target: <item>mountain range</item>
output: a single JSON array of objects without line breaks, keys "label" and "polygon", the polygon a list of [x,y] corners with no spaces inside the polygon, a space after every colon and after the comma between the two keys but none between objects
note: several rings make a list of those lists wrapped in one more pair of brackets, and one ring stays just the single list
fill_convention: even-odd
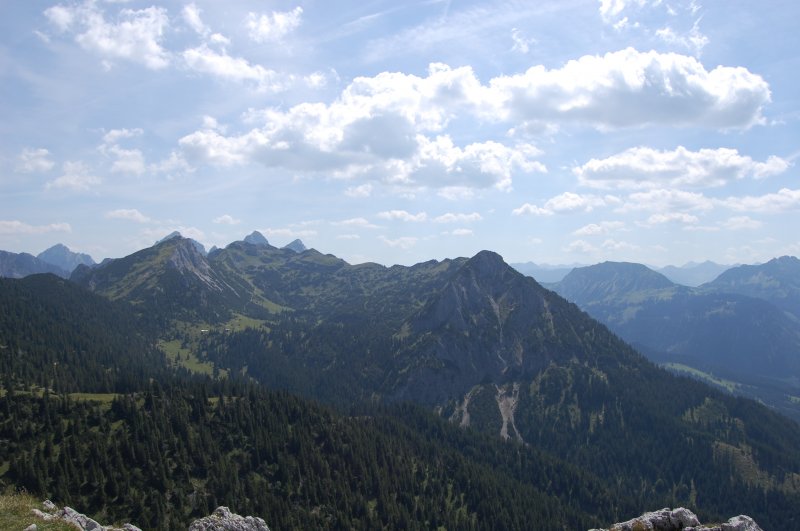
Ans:
[{"label": "mountain range", "polygon": [[792,310],[799,307],[800,299],[796,286],[800,273],[800,260],[784,256],[759,266],[739,266],[726,271],[715,280],[696,288],[677,285],[659,273],[639,264],[609,262],[574,270],[559,283],[552,285],[553,289],[602,322],[653,360],[707,379],[732,391],[755,397],[798,419],[800,415],[800,323]]},{"label": "mountain range", "polygon": [[[763,406],[659,369],[621,339],[618,327],[649,315],[651,300],[683,301],[669,318],[649,317],[653,329],[683,330],[702,317],[698,327],[716,325],[718,315],[741,328],[759,316],[758,330],[778,341],[792,342],[791,315],[768,302],[737,294],[723,295],[709,290],[695,293],[642,266],[608,264],[570,272],[558,288],[578,306],[512,268],[498,254],[485,250],[471,257],[388,267],[371,263],[354,265],[315,250],[279,249],[256,236],[204,254],[191,240],[176,236],[123,258],[76,268],[65,296],[121,308],[125,320],[164,354],[160,362],[151,360],[126,384],[109,378],[106,390],[127,394],[140,381],[138,395],[114,404],[97,429],[110,430],[139,418],[162,419],[164,433],[177,429],[210,448],[229,439],[242,441],[219,455],[227,467],[249,472],[272,495],[279,514],[325,514],[324,510],[291,495],[309,487],[313,498],[322,496],[323,469],[297,478],[296,464],[279,465],[285,452],[329,452],[328,461],[362,443],[335,444],[335,425],[349,431],[359,419],[397,418],[369,435],[409,459],[402,470],[415,471],[408,492],[361,510],[365,519],[391,506],[413,520],[428,477],[432,495],[463,516],[479,514],[484,503],[509,529],[531,526],[520,517],[525,501],[516,499],[500,510],[490,488],[472,492],[459,481],[446,486],[431,472],[439,466],[461,477],[464,455],[498,472],[492,479],[535,496],[552,491],[556,497],[536,504],[555,521],[540,528],[576,528],[595,514],[603,519],[656,506],[691,505],[707,519],[745,512],[767,527],[800,530],[793,510],[800,502],[800,425]],[[331,405],[344,416],[312,423],[306,440],[260,449],[253,422],[247,419],[265,387]],[[205,469],[180,464],[192,451],[175,447],[166,463],[151,455],[157,475],[145,487],[181,500],[190,493],[177,487],[173,473],[207,489],[225,483],[215,499],[230,499],[237,491],[247,502],[248,512],[268,516],[255,495],[228,475],[212,480]],[[31,361],[49,352],[77,352],[118,374],[100,346],[111,342],[87,330],[69,341],[66,348],[29,347],[22,323],[12,320],[0,344],[31,351]],[[44,492],[60,483],[38,478],[51,463],[35,452],[9,468],[12,480]],[[730,357],[766,379],[797,369],[791,356],[776,347],[755,362],[742,354]],[[5,372],[7,390],[46,383],[51,362],[67,363],[60,358],[47,358],[47,363],[30,362]],[[56,324],[37,323],[43,343],[61,341],[57,322],[71,322],[65,314],[39,311],[45,320],[51,313]],[[363,528],[355,508],[313,526]],[[197,395],[221,393],[212,426],[226,426],[212,435],[203,427],[213,413]],[[624,298],[629,309],[616,312],[590,303]],[[344,498],[382,491],[377,482],[343,494]],[[399,413],[408,401],[437,416]],[[24,282],[54,282],[54,277],[8,280],[11,292]],[[415,431],[423,427],[439,444],[424,446]],[[291,407],[318,419],[316,408],[299,401]],[[175,515],[208,510],[185,501]],[[76,348],[69,346],[85,335],[99,338]],[[398,525],[391,509],[380,527]],[[726,345],[732,349],[749,337],[733,336]],[[16,304],[28,305],[30,296],[11,295]],[[577,307],[591,308],[610,328]],[[340,457],[357,470],[360,457]],[[107,502],[94,501],[99,510],[111,511]],[[272,399],[278,412],[284,409],[280,396]],[[438,489],[460,491],[459,499]],[[154,381],[170,391],[153,390]],[[144,433],[131,423],[130,434]],[[135,511],[136,498],[124,505]],[[399,440],[414,441],[412,449]]]}]

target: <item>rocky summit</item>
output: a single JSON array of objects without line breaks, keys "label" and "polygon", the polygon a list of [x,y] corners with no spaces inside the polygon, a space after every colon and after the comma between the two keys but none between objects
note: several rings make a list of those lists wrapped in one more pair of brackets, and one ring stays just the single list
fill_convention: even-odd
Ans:
[{"label": "rocky summit", "polygon": [[702,525],[696,515],[690,510],[681,507],[673,510],[666,508],[657,511],[649,512],[631,520],[613,525],[607,529],[594,529],[589,531],[727,531],[763,531],[749,516],[741,515],[729,519],[727,523]]},{"label": "rocky summit", "polygon": [[214,511],[212,515],[196,520],[190,526],[188,531],[270,531],[264,520],[260,518],[251,516],[243,517],[230,511],[228,507],[220,506]]}]

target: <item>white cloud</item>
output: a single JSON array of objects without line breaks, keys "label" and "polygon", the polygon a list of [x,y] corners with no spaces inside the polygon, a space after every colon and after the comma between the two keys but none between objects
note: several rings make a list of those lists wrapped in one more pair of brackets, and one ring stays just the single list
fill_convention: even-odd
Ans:
[{"label": "white cloud", "polygon": [[512,28],[511,35],[513,43],[511,50],[519,52],[523,54],[527,54],[530,50],[531,45],[537,44],[537,40],[535,38],[531,38],[523,36],[522,32],[517,28]]},{"label": "white cloud", "polygon": [[116,160],[112,163],[111,171],[115,173],[122,173],[140,175],[146,171],[146,166],[144,157],[141,151],[136,149],[130,150],[123,149],[118,146],[112,146],[105,151],[116,157]]},{"label": "white cloud", "polygon": [[487,118],[494,116],[512,122],[542,122],[581,123],[600,128],[635,127],[645,125],[694,126],[720,128],[747,128],[764,122],[761,109],[771,100],[769,87],[765,80],[743,68],[718,66],[709,72],[696,58],[673,53],[641,52],[631,48],[598,56],[586,56],[570,61],[559,69],[548,70],[542,66],[535,66],[522,74],[493,78],[483,95],[492,97],[484,102],[483,109]]},{"label": "white cloud", "polygon": [[216,224],[235,225],[241,223],[241,220],[233,217],[227,214],[225,214],[220,216],[213,219],[212,222]]},{"label": "white cloud", "polygon": [[590,187],[604,189],[643,189],[665,187],[717,187],[746,177],[763,178],[781,173],[790,167],[790,162],[772,155],[764,162],[758,162],[747,156],[740,155],[737,149],[722,148],[691,151],[681,146],[671,151],[661,151],[646,147],[636,147],[604,159],[592,159],[583,165],[572,169],[581,184]]},{"label": "white cloud", "polygon": [[148,168],[151,172],[165,174],[169,177],[175,177],[175,176],[193,172],[194,168],[186,161],[182,154],[174,152],[171,152],[169,157],[155,164],[151,164]]},{"label": "white cloud", "polygon": [[380,227],[379,226],[371,223],[363,217],[359,217],[357,218],[352,218],[336,222],[332,222],[333,225],[340,226],[375,229]]},{"label": "white cloud", "polygon": [[360,236],[356,234],[341,234],[336,236],[336,239],[349,240],[353,240],[360,239]]},{"label": "white cloud", "polygon": [[407,222],[421,222],[427,220],[427,214],[424,212],[420,212],[416,214],[412,214],[404,210],[392,210],[378,213],[377,216],[380,218],[390,220],[399,220]]},{"label": "white cloud", "polygon": [[754,230],[762,227],[763,223],[748,216],[735,216],[737,217],[732,217],[725,221],[722,225],[725,229],[732,230]]},{"label": "white cloud", "polygon": [[730,209],[739,211],[775,213],[784,211],[793,210],[800,208],[800,190],[792,190],[787,188],[783,188],[776,193],[773,193],[757,196],[730,197],[719,201],[719,204]]},{"label": "white cloud", "polygon": [[449,201],[461,201],[470,199],[475,196],[475,192],[473,189],[462,186],[447,186],[440,189],[437,193],[437,195]]},{"label": "white cloud", "polygon": [[705,211],[713,209],[714,201],[700,193],[671,189],[657,189],[630,194],[624,203],[618,210],[619,212],[642,211],[660,212]]},{"label": "white cloud", "polygon": [[586,236],[607,234],[610,232],[621,230],[625,227],[625,223],[618,221],[603,221],[601,222],[588,224],[574,231],[572,234],[576,236]]},{"label": "white cloud", "polygon": [[229,56],[225,51],[220,52],[213,50],[205,43],[197,47],[184,50],[182,56],[187,66],[192,70],[218,77],[224,80],[239,82],[251,82],[255,84],[258,90],[278,92],[286,89],[288,81],[274,71],[257,64],[253,65],[243,58]]},{"label": "white cloud", "polygon": [[695,224],[700,220],[697,216],[683,212],[670,212],[668,213],[659,213],[651,215],[646,221],[646,225],[650,226],[676,222],[686,224]]},{"label": "white cloud", "polygon": [[529,214],[550,216],[557,213],[580,212],[591,212],[594,208],[603,207],[620,203],[619,198],[610,195],[600,196],[589,194],[583,195],[570,192],[565,192],[550,199],[541,207],[527,203],[518,208],[513,210],[512,214],[516,215]]},{"label": "white cloud", "polygon": [[117,209],[107,212],[105,215],[106,218],[115,219],[122,219],[132,221],[139,223],[149,223],[153,220],[146,216],[136,209]]},{"label": "white cloud", "polygon": [[470,229],[462,228],[458,228],[460,229],[455,229],[448,234],[450,234],[454,236],[457,236],[461,237],[466,236],[472,236],[474,232]]},{"label": "white cloud", "polygon": [[202,10],[198,8],[194,2],[184,6],[181,13],[184,20],[195,32],[202,36],[207,36],[211,32],[210,28],[203,23],[201,16]]},{"label": "white cloud", "polygon": [[369,197],[371,194],[373,189],[373,185],[369,183],[347,188],[344,193],[349,197],[360,198]]},{"label": "white cloud", "polygon": [[62,164],[63,173],[61,176],[47,183],[45,188],[67,188],[75,190],[88,190],[94,186],[102,182],[101,178],[91,174],[87,165],[83,162],[67,161]]},{"label": "white cloud", "polygon": [[261,43],[272,41],[279,41],[298,28],[301,23],[302,15],[303,11],[302,7],[298,6],[290,11],[282,12],[277,11],[267,14],[248,13],[244,23],[249,32],[250,38],[256,42]]},{"label": "white cloud", "polygon": [[143,130],[139,128],[130,129],[125,128],[121,129],[113,129],[104,134],[103,139],[103,144],[109,145],[116,144],[121,140],[124,139],[137,137],[143,135]]},{"label": "white cloud", "polygon": [[19,234],[24,235],[41,234],[51,232],[71,232],[71,226],[67,223],[55,223],[44,225],[33,225],[17,220],[0,220],[0,234],[8,235]]},{"label": "white cloud", "polygon": [[603,249],[616,251],[629,250],[638,250],[639,248],[637,245],[622,241],[618,241],[613,239],[606,239],[602,245]]},{"label": "white cloud", "polygon": [[640,7],[645,5],[648,0],[599,0],[599,11],[602,19],[607,23],[609,23],[617,17],[626,9],[633,5]]},{"label": "white cloud", "polygon": [[596,253],[600,250],[593,245],[583,240],[576,240],[567,245],[564,250],[568,252],[576,252],[584,254],[592,254]]},{"label": "white cloud", "polygon": [[150,69],[162,69],[169,65],[169,55],[161,43],[170,23],[166,8],[150,7],[139,10],[121,9],[116,17],[117,22],[106,22],[104,15],[95,2],[88,1],[80,5],[63,6],[59,5],[47,9],[44,13],[48,20],[61,32],[74,32],[76,42],[86,50],[94,53],[108,61],[121,59],[139,63]]},{"label": "white cloud", "polygon": [[54,162],[49,159],[50,154],[48,150],[43,148],[33,149],[27,148],[22,150],[17,160],[15,170],[20,173],[42,173],[50,170],[55,166]]},{"label": "white cloud", "polygon": [[446,213],[437,217],[433,219],[434,222],[441,223],[460,223],[480,221],[484,218],[477,212],[467,214],[463,213]]},{"label": "white cloud", "polygon": [[387,245],[386,246],[399,248],[405,250],[409,249],[414,246],[417,242],[419,238],[413,237],[401,237],[394,239],[390,239],[380,235],[379,239]]},{"label": "white cloud", "polygon": [[667,26],[656,31],[656,36],[668,44],[678,46],[687,49],[697,55],[699,55],[703,49],[709,42],[708,37],[701,32],[699,28],[699,20],[696,20],[690,30],[684,34],[680,34],[668,26]]},{"label": "white cloud", "polygon": [[269,237],[283,237],[288,239],[305,238],[313,237],[317,235],[317,230],[303,229],[299,230],[295,228],[266,228],[259,230]]}]

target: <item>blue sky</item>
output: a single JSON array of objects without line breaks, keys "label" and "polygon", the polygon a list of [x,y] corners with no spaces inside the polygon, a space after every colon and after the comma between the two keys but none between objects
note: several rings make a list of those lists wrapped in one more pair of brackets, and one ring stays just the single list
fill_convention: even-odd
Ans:
[{"label": "blue sky", "polygon": [[99,259],[130,254],[176,229],[208,246],[223,246],[257,229],[278,247],[300,237],[307,245],[353,262],[410,263],[495,250],[511,262],[576,263],[622,260],[662,265],[709,259],[723,263],[754,263],[785,254],[800,255],[800,185],[796,158],[800,152],[799,32],[800,4],[794,1],[573,0],[516,2],[460,1],[172,1],[47,1],[3,2],[0,26],[0,250],[37,253],[58,241]]}]

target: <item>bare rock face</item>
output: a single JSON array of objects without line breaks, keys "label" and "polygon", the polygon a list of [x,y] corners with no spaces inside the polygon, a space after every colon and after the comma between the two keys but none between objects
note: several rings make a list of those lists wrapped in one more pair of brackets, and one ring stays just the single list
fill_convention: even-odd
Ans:
[{"label": "bare rock face", "polygon": [[666,508],[661,510],[647,513],[628,521],[615,524],[607,529],[589,531],[763,531],[750,517],[742,515],[730,518],[727,523],[707,525],[702,525],[694,513],[684,508],[677,508],[673,510]]},{"label": "bare rock face", "polygon": [[190,526],[188,531],[270,531],[264,520],[260,518],[251,516],[243,517],[232,513],[227,507],[221,506],[216,509],[212,515],[196,520]]}]

